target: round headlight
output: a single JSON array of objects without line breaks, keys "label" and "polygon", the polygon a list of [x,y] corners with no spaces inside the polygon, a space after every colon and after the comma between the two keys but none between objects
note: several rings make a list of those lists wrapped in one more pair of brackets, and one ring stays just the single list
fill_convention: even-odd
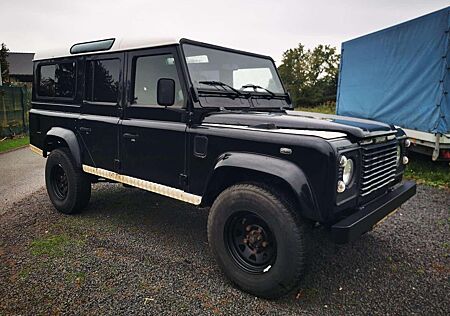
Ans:
[{"label": "round headlight", "polygon": [[343,182],[344,182],[346,186],[348,186],[352,180],[354,172],[354,163],[352,159],[348,159],[344,167],[343,172]]},{"label": "round headlight", "polygon": [[396,162],[397,166],[399,165],[401,157],[401,149],[400,145],[397,145],[396,158]]}]

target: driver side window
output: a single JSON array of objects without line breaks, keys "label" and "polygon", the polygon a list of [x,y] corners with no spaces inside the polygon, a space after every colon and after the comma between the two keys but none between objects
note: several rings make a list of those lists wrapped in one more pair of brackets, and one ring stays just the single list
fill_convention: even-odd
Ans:
[{"label": "driver side window", "polygon": [[173,107],[183,107],[184,103],[184,97],[175,63],[174,55],[168,54],[163,55],[141,56],[135,58],[133,62],[134,70],[134,84],[132,105],[147,106],[158,106],[157,99],[157,84],[159,79],[164,78],[169,78],[175,80],[175,102]]}]

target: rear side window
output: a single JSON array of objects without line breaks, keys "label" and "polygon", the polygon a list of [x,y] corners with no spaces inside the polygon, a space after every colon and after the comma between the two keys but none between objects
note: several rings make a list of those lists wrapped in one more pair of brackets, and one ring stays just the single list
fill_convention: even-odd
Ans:
[{"label": "rear side window", "polygon": [[118,101],[119,87],[121,64],[119,59],[107,59],[103,60],[95,60],[87,62],[86,73],[86,88],[85,99],[90,101],[99,102],[104,102],[117,103]]},{"label": "rear side window", "polygon": [[43,65],[39,66],[39,78],[38,95],[44,97],[50,97],[73,98],[75,90],[75,71],[76,67],[75,62],[66,62],[64,63],[59,63]]}]

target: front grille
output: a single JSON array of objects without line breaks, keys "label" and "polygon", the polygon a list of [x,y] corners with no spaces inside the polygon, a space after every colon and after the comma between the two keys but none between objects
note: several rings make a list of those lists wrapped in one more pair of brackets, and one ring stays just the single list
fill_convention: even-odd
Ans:
[{"label": "front grille", "polygon": [[365,196],[375,191],[384,187],[395,180],[397,165],[396,159],[397,147],[397,142],[395,141],[380,144],[364,146],[362,148],[362,173],[360,195]]}]

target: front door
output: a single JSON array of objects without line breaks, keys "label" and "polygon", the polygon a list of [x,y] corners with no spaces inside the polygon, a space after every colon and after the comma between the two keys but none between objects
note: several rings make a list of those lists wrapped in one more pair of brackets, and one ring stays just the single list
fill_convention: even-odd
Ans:
[{"label": "front door", "polygon": [[[183,120],[186,110],[186,92],[185,87],[181,85],[179,61],[175,47],[160,48],[143,50],[127,53],[127,105],[124,110],[124,114],[120,132],[120,141],[121,173],[125,175],[178,189],[184,189],[183,181],[186,168],[185,164],[186,138],[186,124]],[[176,89],[175,104],[170,107],[162,107],[157,104],[157,83],[160,78],[170,78],[174,80]]]},{"label": "front door", "polygon": [[83,145],[87,149],[83,151],[83,164],[112,171],[117,171],[115,162],[118,158],[118,125],[121,109],[123,73],[124,53],[118,53],[114,54],[104,54],[92,57],[85,58],[84,77],[84,95],[82,107],[82,113],[79,120],[78,129],[82,137]]}]

